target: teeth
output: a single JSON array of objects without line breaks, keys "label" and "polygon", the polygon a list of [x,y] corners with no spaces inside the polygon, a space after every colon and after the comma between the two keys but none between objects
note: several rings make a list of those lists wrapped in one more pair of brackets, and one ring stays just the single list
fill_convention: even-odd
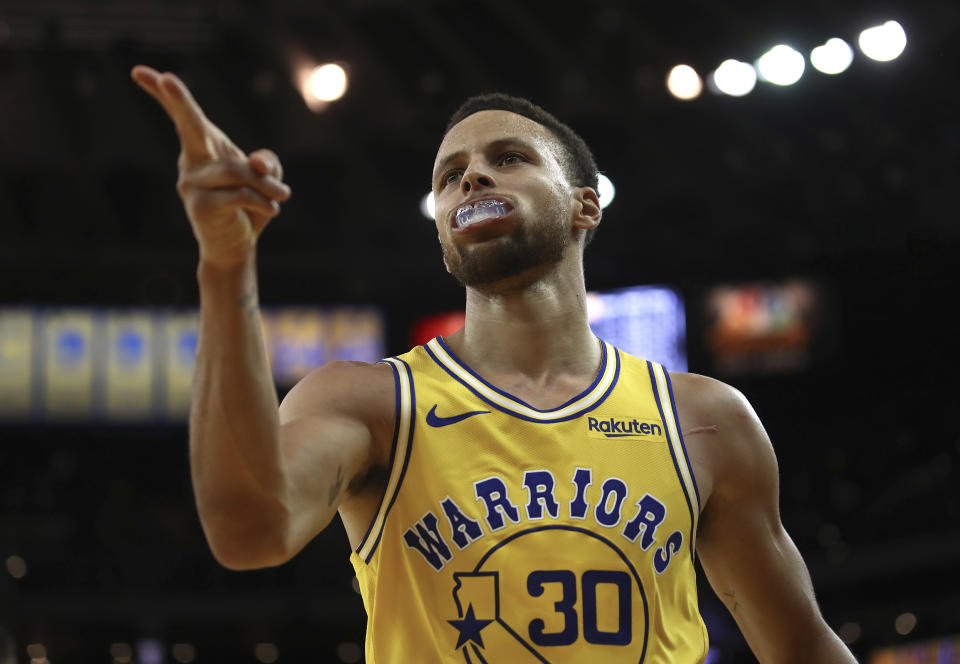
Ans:
[{"label": "teeth", "polygon": [[508,211],[507,205],[501,202],[493,200],[482,200],[470,205],[465,205],[458,209],[456,215],[456,223],[458,228],[464,228],[476,223],[490,219],[505,216]]}]

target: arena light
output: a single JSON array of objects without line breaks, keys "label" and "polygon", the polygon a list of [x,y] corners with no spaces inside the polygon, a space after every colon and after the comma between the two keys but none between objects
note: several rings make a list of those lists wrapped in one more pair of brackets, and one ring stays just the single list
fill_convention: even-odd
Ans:
[{"label": "arena light", "polygon": [[47,657],[47,653],[44,643],[31,643],[27,645],[26,649],[28,656],[32,659],[44,659]]},{"label": "arena light", "polygon": [[757,79],[757,72],[751,64],[733,59],[728,59],[722,63],[712,75],[713,81],[719,91],[730,96],[743,96],[749,93],[754,89]]},{"label": "arena light", "polygon": [[601,208],[605,208],[611,203],[615,196],[615,188],[612,182],[607,176],[602,173],[598,173],[598,192]]},{"label": "arena light", "polygon": [[851,621],[841,625],[838,631],[838,635],[845,644],[850,645],[854,644],[859,639],[862,634],[862,629],[859,623]]},{"label": "arena light", "polygon": [[175,661],[179,664],[192,664],[196,658],[196,651],[193,645],[188,643],[176,643],[172,645],[171,653]]},{"label": "arena light", "polygon": [[275,643],[257,643],[254,649],[254,653],[257,660],[263,664],[272,664],[279,659],[279,650]]},{"label": "arena light", "polygon": [[832,38],[811,51],[810,60],[814,68],[823,73],[831,75],[842,73],[851,65],[854,55],[853,50],[847,42],[839,38]]},{"label": "arena light", "polygon": [[868,57],[874,60],[884,62],[890,61],[898,57],[906,47],[906,37],[904,29],[898,22],[892,20],[880,25],[865,29],[859,35],[858,44],[862,52]]},{"label": "arena light", "polygon": [[110,653],[113,659],[114,664],[129,664],[132,662],[133,654],[133,650],[129,643],[123,642],[113,642],[110,647]]},{"label": "arena light", "polygon": [[794,84],[801,78],[805,68],[805,60],[802,54],[789,46],[781,44],[770,49],[758,59],[756,69],[760,78],[775,85],[786,86]]},{"label": "arena light", "polygon": [[431,220],[435,219],[436,201],[433,192],[429,192],[421,198],[420,209],[421,213],[426,217]]},{"label": "arena light", "polygon": [[906,612],[897,616],[894,623],[895,631],[899,634],[904,636],[907,635],[913,631],[917,624],[917,617],[912,613]]},{"label": "arena light", "polygon": [[136,656],[135,661],[139,664],[163,664],[165,647],[163,643],[157,639],[153,638],[145,638],[137,641],[136,646]]},{"label": "arena light", "polygon": [[363,651],[360,645],[354,642],[343,642],[338,645],[336,650],[338,659],[346,664],[354,664],[361,661],[363,657]]},{"label": "arena light", "polygon": [[681,100],[691,100],[696,98],[701,94],[703,86],[701,78],[697,72],[691,67],[682,63],[672,68],[667,77],[667,87],[670,93],[675,97]]},{"label": "arena light", "polygon": [[321,111],[331,102],[338,100],[345,94],[348,84],[347,72],[340,65],[333,63],[313,66],[307,65],[300,66],[297,70],[296,75],[297,86],[308,107],[315,112]]},{"label": "arena light", "polygon": [[18,555],[11,555],[6,560],[6,567],[9,574],[16,579],[21,579],[27,574],[27,565],[25,560]]}]

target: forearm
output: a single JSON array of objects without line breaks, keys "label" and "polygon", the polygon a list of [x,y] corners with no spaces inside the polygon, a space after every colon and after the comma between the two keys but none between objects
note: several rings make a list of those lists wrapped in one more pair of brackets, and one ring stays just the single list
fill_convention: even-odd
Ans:
[{"label": "forearm", "polygon": [[789,661],[798,664],[857,664],[857,661],[849,650],[825,623],[822,623],[822,627],[815,636],[808,641],[803,647],[793,650],[794,658]]},{"label": "forearm", "polygon": [[269,536],[270,529],[282,523],[284,484],[279,439],[278,403],[262,335],[257,295],[255,256],[252,251],[248,261],[239,267],[226,269],[201,262],[198,271],[201,307],[201,317],[190,420],[190,458],[193,483],[202,524],[215,555],[229,566],[245,566],[245,562],[236,560],[236,551],[243,551],[257,559],[267,554],[250,550],[251,546],[276,546],[276,538]]},{"label": "forearm", "polygon": [[[856,660],[824,620],[816,601],[810,576],[796,547],[785,531],[778,527],[773,537],[757,536],[747,539],[749,549],[730,552],[737,560],[724,571],[719,571],[703,558],[704,566],[713,586],[738,624],[753,653],[761,664],[856,664]],[[735,585],[728,575],[731,570],[743,581]],[[765,553],[765,545],[772,545]]]}]

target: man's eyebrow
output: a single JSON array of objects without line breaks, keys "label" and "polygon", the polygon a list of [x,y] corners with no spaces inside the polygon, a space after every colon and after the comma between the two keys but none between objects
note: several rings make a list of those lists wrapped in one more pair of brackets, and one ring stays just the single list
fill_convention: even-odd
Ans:
[{"label": "man's eyebrow", "polygon": [[[486,146],[487,149],[496,149],[510,145],[516,146],[527,152],[539,154],[538,150],[534,146],[524,139],[517,137],[507,137],[493,141]],[[457,151],[446,156],[441,159],[434,173],[434,178],[441,173],[449,163],[465,155],[466,151]]]}]

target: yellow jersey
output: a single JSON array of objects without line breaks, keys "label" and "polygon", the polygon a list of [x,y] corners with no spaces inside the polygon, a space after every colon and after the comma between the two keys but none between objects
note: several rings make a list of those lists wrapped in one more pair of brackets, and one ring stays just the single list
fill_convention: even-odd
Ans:
[{"label": "yellow jersey", "polygon": [[368,664],[430,663],[501,664],[547,663],[556,664],[692,664],[705,662],[708,646],[707,633],[698,609],[694,561],[694,544],[700,499],[679,427],[668,374],[659,364],[631,357],[603,341],[601,366],[595,381],[584,392],[557,408],[542,411],[491,385],[465,365],[439,337],[400,356],[384,360],[393,368],[397,392],[396,430],[386,491],[377,513],[352,558],[367,614],[366,657]]}]

